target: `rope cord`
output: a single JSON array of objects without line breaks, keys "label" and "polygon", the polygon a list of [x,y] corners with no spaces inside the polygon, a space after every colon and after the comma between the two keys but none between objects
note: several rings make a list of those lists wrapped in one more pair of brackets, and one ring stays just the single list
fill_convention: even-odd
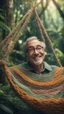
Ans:
[{"label": "rope cord", "polygon": [[[5,60],[7,59],[7,57],[13,48],[17,40],[17,41],[24,29],[24,30],[29,20],[30,16],[32,15],[33,7],[29,10],[29,12],[27,13],[27,15],[24,16],[23,20],[19,22],[18,26],[15,28],[14,32],[12,31],[12,33],[11,33],[12,35],[9,35],[6,39],[7,40],[7,44],[6,45],[4,45],[4,47],[3,47],[2,52],[4,52],[4,57],[3,58]],[[16,39],[14,39],[14,37],[12,37],[14,35],[14,33],[16,33],[17,30],[21,23],[25,20],[24,24],[22,26],[18,33],[17,33]],[[9,49],[6,51],[6,54],[4,49]],[[9,42],[10,42],[10,45],[9,45]],[[10,39],[10,38],[12,38]],[[26,19],[25,19],[26,18]],[[10,37],[9,36],[10,36]],[[9,39],[8,38],[9,38]],[[1,53],[0,54],[1,54]]]},{"label": "rope cord", "polygon": [[[58,68],[53,71],[52,73],[54,73],[54,77],[56,77],[51,81],[46,82],[40,81],[41,82],[34,80],[33,80],[27,77],[27,73],[26,75],[17,69],[18,68],[12,67],[12,70],[22,79],[29,84],[30,82],[33,86],[34,85],[45,87],[48,87],[55,86],[62,82],[64,82],[64,75],[61,74],[61,71],[64,70],[63,66],[62,68]],[[49,72],[49,75],[47,74],[49,77],[50,73]],[[42,75],[43,75],[43,74],[42,73]],[[46,77],[46,74],[45,75]]]},{"label": "rope cord", "polygon": [[37,14],[35,9],[34,8],[35,18],[35,19],[39,29],[41,37],[42,40],[45,41],[44,36],[43,37],[41,26],[37,17]]},{"label": "rope cord", "polygon": [[57,56],[56,57],[55,49],[54,51],[52,43],[43,25],[41,22],[39,17],[36,11],[37,10],[35,10],[37,18],[42,29],[42,30],[44,33],[46,37],[47,41],[48,41],[52,51],[54,56],[55,56],[57,62],[60,67],[62,67],[62,66]]}]

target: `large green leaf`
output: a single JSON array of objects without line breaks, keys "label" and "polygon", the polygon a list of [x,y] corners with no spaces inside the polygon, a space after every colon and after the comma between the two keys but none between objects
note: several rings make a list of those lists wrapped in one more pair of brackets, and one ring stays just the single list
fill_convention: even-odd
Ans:
[{"label": "large green leaf", "polygon": [[0,13],[0,18],[4,20],[4,15],[3,17]]},{"label": "large green leaf", "polygon": [[2,104],[0,104],[0,108],[9,114],[13,114],[12,110],[8,107]]},{"label": "large green leaf", "polygon": [[11,32],[10,28],[3,22],[0,21],[0,27],[5,30],[9,32]]}]

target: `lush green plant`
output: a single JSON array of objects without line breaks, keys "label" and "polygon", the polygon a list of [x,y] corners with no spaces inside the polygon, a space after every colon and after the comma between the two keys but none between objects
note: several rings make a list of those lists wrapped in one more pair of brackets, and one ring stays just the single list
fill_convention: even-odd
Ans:
[{"label": "lush green plant", "polygon": [[[2,114],[22,114],[22,111],[25,109],[27,109],[28,105],[24,105],[26,104],[21,100],[20,99],[15,92],[13,92],[9,84],[4,85],[0,84],[0,113]],[[3,112],[4,113],[2,113],[2,112]]]},{"label": "lush green plant", "polygon": [[[8,87],[9,88],[8,84],[7,86],[2,86],[4,85],[0,84],[0,113],[7,114],[13,114],[13,112],[10,107],[9,105],[10,101],[11,100],[7,99],[7,96],[5,91],[7,91],[5,90],[9,91]],[[7,105],[7,103],[8,103],[8,104]]]},{"label": "lush green plant", "polygon": [[0,40],[2,40],[3,33],[4,31],[6,35],[7,34],[11,31],[9,27],[6,25],[5,20],[4,10],[2,9],[0,9]]}]

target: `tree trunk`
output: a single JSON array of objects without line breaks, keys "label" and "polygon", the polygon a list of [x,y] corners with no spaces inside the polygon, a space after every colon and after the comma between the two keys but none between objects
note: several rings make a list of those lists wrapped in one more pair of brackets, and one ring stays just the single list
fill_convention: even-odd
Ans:
[{"label": "tree trunk", "polygon": [[[5,18],[4,21],[6,23],[6,26],[7,24],[9,28],[12,29],[14,25],[13,11],[13,0],[1,0],[0,5],[0,9],[1,9],[5,12],[3,14]],[[6,84],[5,83],[5,79],[6,81],[5,76],[3,72],[1,66],[0,68],[0,83]],[[2,41],[6,36],[7,34],[5,30],[2,30]],[[3,23],[3,20],[1,20],[2,21]]]},{"label": "tree trunk", "polygon": [[13,23],[14,23],[13,10],[13,0],[2,0],[0,3],[0,8],[4,10],[5,20],[6,26],[7,24],[9,28],[10,27],[12,29],[14,25]]}]

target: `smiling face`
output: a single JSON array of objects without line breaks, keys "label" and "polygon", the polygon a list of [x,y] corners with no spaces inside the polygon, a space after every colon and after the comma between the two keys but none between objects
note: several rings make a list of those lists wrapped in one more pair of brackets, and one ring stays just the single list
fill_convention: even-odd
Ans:
[{"label": "smiling face", "polygon": [[26,51],[28,61],[33,65],[38,65],[42,64],[45,57],[45,50],[42,45],[41,42],[36,39],[32,40],[31,40],[27,42],[27,53]]}]

